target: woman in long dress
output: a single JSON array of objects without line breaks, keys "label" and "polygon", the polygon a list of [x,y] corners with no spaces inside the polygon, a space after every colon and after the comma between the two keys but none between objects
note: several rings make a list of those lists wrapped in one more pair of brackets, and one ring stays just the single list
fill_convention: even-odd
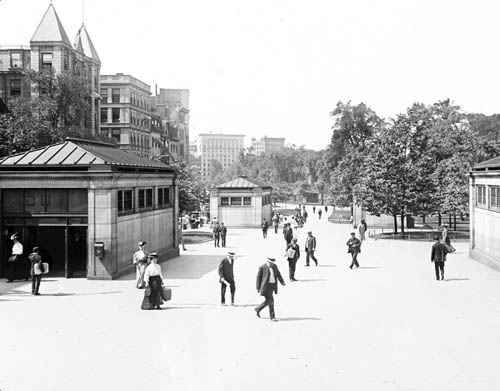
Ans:
[{"label": "woman in long dress", "polygon": [[141,240],[138,244],[139,250],[134,253],[133,258],[133,262],[136,267],[136,287],[139,289],[143,289],[145,286],[144,276],[145,270],[148,264],[149,253],[145,250],[146,242]]},{"label": "woman in long dress", "polygon": [[[146,290],[145,294],[149,293],[149,296],[145,296],[145,301],[148,299],[152,309],[161,309],[160,304],[161,306],[164,302],[161,296],[161,292],[163,284],[162,273],[161,266],[157,263],[158,259],[157,253],[151,253],[150,258],[151,262],[146,268],[144,276],[144,280],[146,284]],[[146,291],[150,290],[150,292]]]}]

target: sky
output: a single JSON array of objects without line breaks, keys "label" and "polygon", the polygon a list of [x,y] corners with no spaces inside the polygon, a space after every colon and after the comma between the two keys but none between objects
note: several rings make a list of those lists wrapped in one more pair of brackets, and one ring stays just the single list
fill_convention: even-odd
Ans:
[{"label": "sky", "polygon": [[[500,2],[487,0],[462,1],[434,0],[306,0],[184,0],[178,1],[84,0],[59,0],[52,2],[71,42],[83,21],[102,62],[101,74],[127,73],[149,84],[153,93],[155,88],[185,88],[190,90],[190,139],[194,139],[198,133],[213,132],[245,134],[247,144],[251,137],[286,137],[286,143],[319,150],[328,146],[332,133],[333,118],[329,115],[339,101],[368,104],[380,117],[391,118],[416,102],[428,104],[448,98],[468,112],[499,113],[500,105],[497,94],[500,89],[500,24],[498,20]],[[50,2],[46,0],[0,0],[0,45],[28,44]]]}]

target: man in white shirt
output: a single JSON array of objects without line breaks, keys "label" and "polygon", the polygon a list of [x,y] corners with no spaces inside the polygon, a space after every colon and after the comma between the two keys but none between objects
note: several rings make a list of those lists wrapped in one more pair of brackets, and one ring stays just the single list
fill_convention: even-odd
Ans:
[{"label": "man in white shirt", "polygon": [[277,321],[275,314],[273,293],[278,293],[277,281],[279,281],[284,287],[285,283],[276,264],[276,259],[273,257],[268,257],[267,262],[259,267],[256,283],[256,287],[257,291],[260,295],[265,297],[265,301],[255,308],[256,314],[260,319],[260,312],[267,306],[269,306],[270,320],[273,321]]}]

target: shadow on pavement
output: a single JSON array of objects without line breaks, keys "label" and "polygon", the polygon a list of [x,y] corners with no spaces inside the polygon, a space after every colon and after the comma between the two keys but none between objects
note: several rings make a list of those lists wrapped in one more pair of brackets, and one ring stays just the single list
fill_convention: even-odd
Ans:
[{"label": "shadow on pavement", "polygon": [[162,306],[162,309],[167,310],[184,309],[198,309],[202,307],[198,306],[169,306],[167,303],[165,306],[165,303],[163,308]]},{"label": "shadow on pavement", "polygon": [[166,280],[173,279],[198,279],[210,272],[218,268],[219,263],[227,254],[221,254],[219,255],[184,255],[180,258],[176,258],[168,262],[162,263],[163,275]]},{"label": "shadow on pavement", "polygon": [[[161,263],[163,278],[168,282],[169,279],[198,279],[213,270],[217,269],[220,262],[226,255],[226,253],[218,255],[183,254],[183,255]],[[132,281],[136,279],[136,274],[135,271],[119,278],[113,281]],[[235,259],[239,258],[237,254]]]},{"label": "shadow on pavement", "polygon": [[448,279],[444,279],[444,281],[466,281],[470,279],[468,278],[448,278],[450,279],[446,278]]},{"label": "shadow on pavement", "polygon": [[231,307],[238,307],[242,308],[251,307],[255,307],[261,303],[258,303],[254,304],[236,304]]},{"label": "shadow on pavement", "polygon": [[287,318],[278,318],[278,319],[280,322],[285,321],[303,321],[312,320],[317,321],[322,320],[321,318],[311,317],[289,317]]},{"label": "shadow on pavement", "polygon": [[311,282],[324,281],[328,281],[325,279],[300,279],[295,282]]}]

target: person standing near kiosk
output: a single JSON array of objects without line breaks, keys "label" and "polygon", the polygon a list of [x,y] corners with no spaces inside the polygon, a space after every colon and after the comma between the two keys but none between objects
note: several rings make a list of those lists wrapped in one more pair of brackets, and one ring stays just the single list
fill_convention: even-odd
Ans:
[{"label": "person standing near kiosk", "polygon": [[143,289],[147,283],[144,281],[144,275],[146,268],[148,264],[149,252],[145,250],[146,242],[141,240],[138,244],[139,250],[134,253],[133,258],[133,262],[136,267],[136,287],[139,289]]}]

